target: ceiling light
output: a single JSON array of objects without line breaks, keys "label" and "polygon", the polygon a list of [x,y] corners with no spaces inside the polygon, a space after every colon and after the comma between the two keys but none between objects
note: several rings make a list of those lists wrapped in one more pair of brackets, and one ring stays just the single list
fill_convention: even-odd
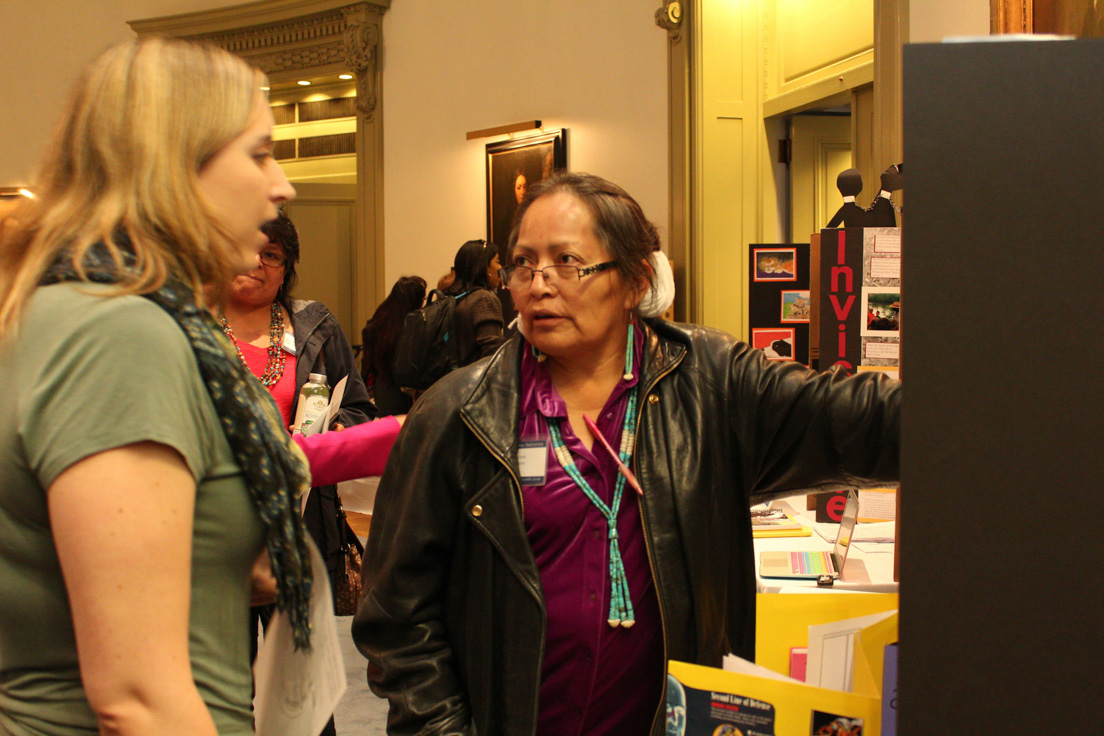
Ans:
[{"label": "ceiling light", "polygon": [[353,75],[349,74],[341,74],[340,76],[339,74],[339,79],[344,80],[349,80],[353,79]]},{"label": "ceiling light", "polygon": [[300,80],[296,83],[301,86],[308,86],[312,83],[311,82],[306,80]]}]

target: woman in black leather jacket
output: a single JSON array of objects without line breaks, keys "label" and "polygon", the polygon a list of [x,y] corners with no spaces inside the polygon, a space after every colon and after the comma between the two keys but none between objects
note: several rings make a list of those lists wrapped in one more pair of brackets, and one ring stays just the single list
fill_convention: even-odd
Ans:
[{"label": "woman in black leather jacket", "polygon": [[662,734],[666,660],[674,659],[718,667],[725,653],[754,657],[755,578],[749,505],[778,496],[844,486],[882,485],[897,479],[900,393],[896,382],[874,374],[815,373],[793,362],[778,363],[723,332],[653,319],[669,306],[674,285],[655,230],[634,200],[618,186],[587,174],[559,173],[529,190],[510,238],[511,265],[502,271],[519,311],[521,330],[488,361],[451,373],[431,388],[408,417],[381,482],[365,559],[366,592],[354,621],[353,636],[368,660],[372,690],[390,700],[389,734]]}]

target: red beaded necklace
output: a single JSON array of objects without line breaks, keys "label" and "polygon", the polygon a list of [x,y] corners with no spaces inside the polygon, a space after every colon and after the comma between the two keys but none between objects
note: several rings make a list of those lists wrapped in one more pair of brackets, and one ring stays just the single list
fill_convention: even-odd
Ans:
[{"label": "red beaded necklace", "polygon": [[[283,313],[278,302],[273,301],[271,306],[270,343],[267,352],[267,360],[264,372],[258,378],[265,387],[273,386],[280,380],[283,374],[285,363],[284,352],[282,348],[284,333],[284,322]],[[220,311],[219,320],[224,332],[234,346],[238,358],[242,365],[248,369],[248,365],[241,351],[240,347],[226,318]]]}]

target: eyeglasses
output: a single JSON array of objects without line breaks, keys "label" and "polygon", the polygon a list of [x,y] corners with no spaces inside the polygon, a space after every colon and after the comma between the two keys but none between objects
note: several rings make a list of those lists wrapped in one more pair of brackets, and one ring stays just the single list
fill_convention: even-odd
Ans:
[{"label": "eyeglasses", "polygon": [[262,265],[274,268],[284,267],[287,263],[287,259],[279,254],[271,251],[259,251],[258,256]]},{"label": "eyeglasses", "polygon": [[500,279],[511,289],[527,287],[532,281],[535,273],[541,273],[546,283],[560,286],[577,284],[582,278],[608,269],[616,265],[616,261],[609,261],[582,268],[569,264],[556,264],[539,269],[518,265],[504,267],[499,270]]}]

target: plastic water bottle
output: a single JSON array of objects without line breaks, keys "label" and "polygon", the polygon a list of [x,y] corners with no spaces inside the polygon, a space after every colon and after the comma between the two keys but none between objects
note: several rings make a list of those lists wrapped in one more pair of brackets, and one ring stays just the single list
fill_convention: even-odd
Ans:
[{"label": "plastic water bottle", "polygon": [[306,428],[325,415],[330,400],[330,390],[326,383],[326,378],[324,374],[311,373],[300,391],[294,424],[300,434],[303,434]]}]

